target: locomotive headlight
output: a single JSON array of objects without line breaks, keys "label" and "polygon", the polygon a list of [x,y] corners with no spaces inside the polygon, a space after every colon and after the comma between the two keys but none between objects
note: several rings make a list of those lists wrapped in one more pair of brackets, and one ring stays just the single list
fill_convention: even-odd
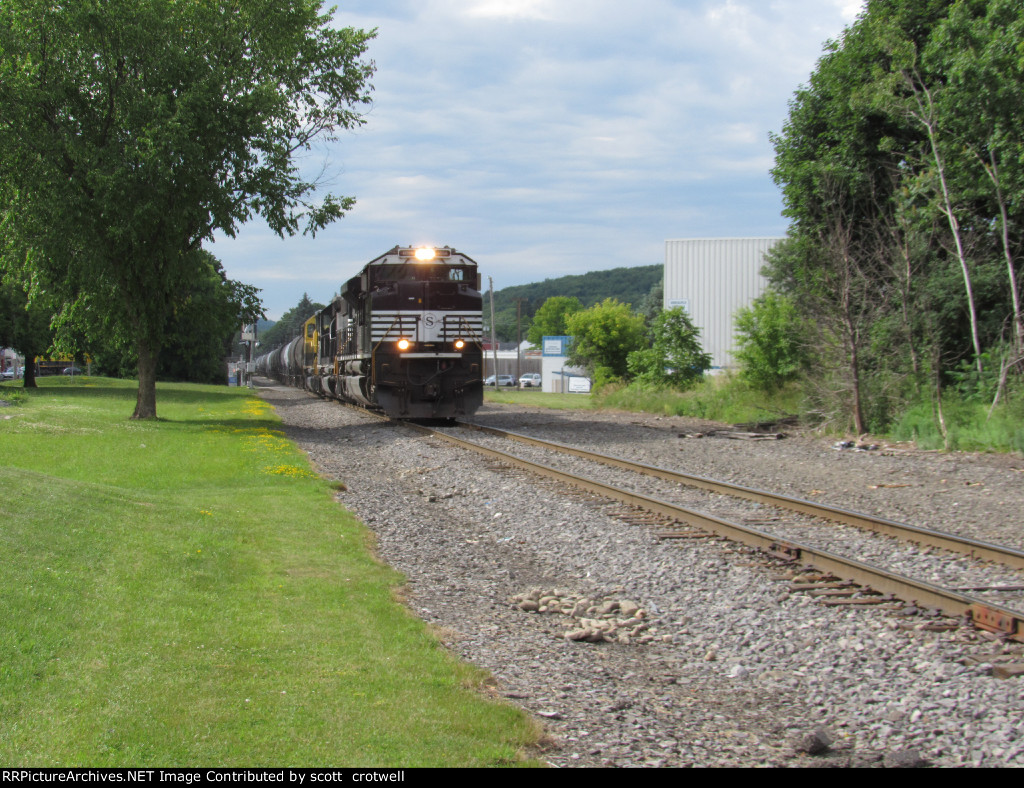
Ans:
[{"label": "locomotive headlight", "polygon": [[415,258],[419,261],[428,261],[433,260],[436,256],[435,248],[425,247],[415,249]]},{"label": "locomotive headlight", "polygon": [[465,341],[461,339],[457,339],[454,343],[455,350],[462,350],[465,346]]},{"label": "locomotive headlight", "polygon": [[409,349],[412,343],[406,338],[402,338],[397,341],[397,346],[400,351],[405,351]]}]

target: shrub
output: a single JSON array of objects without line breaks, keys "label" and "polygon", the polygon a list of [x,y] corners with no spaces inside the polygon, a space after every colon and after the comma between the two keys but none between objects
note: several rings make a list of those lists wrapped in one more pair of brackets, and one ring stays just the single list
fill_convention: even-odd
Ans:
[{"label": "shrub", "polygon": [[682,390],[694,385],[711,366],[711,356],[703,350],[699,340],[700,330],[695,327],[684,309],[679,307],[660,312],[654,321],[652,329],[653,340],[651,348],[634,351],[627,356],[627,366],[629,374],[642,384],[670,386]]},{"label": "shrub", "polygon": [[786,383],[795,379],[807,368],[809,358],[805,341],[806,328],[793,303],[784,296],[770,290],[754,301],[751,307],[738,310],[735,317],[737,349],[734,354],[741,366],[741,374],[754,388],[767,392],[778,390]]}]

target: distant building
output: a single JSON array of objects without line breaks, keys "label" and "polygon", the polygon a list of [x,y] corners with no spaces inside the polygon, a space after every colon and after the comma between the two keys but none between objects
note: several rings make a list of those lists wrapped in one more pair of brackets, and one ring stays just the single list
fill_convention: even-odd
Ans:
[{"label": "distant building", "polygon": [[[483,372],[482,376],[485,380],[492,375],[512,375],[518,377],[528,373],[541,373],[540,353],[531,347],[525,339],[518,347],[515,343],[499,343],[497,354],[489,343],[484,343]],[[497,364],[495,369],[495,355]]]},{"label": "distant building", "polygon": [[543,336],[542,341],[542,391],[554,393],[589,393],[591,389],[591,382],[582,368],[569,366],[567,362],[568,351],[573,338],[568,336]]},{"label": "distant building", "polygon": [[664,272],[664,309],[682,306],[699,329],[704,350],[711,354],[713,367],[734,367],[734,315],[739,308],[748,306],[766,289],[767,281],[760,274],[765,254],[783,239],[779,237],[763,238],[673,239],[666,241]]},{"label": "distant building", "polygon": [[0,372],[8,372],[10,369],[12,377],[19,377],[24,368],[24,358],[13,349],[9,348],[0,348]]}]

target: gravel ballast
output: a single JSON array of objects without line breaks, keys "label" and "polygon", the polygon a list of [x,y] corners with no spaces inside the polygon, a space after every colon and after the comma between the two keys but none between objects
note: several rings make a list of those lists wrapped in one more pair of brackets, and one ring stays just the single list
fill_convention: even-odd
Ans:
[{"label": "gravel ballast", "polygon": [[[499,694],[541,719],[548,733],[539,757],[555,766],[1024,766],[1024,679],[993,676],[1000,662],[1024,662],[1020,646],[968,628],[947,629],[940,620],[909,605],[829,608],[813,597],[788,591],[793,571],[741,546],[710,540],[657,541],[649,527],[626,524],[598,504],[412,432],[295,390],[267,384],[259,390],[322,475],[345,483],[338,499],[375,533],[380,558],[406,574],[408,603],[458,655],[493,672]],[[830,503],[976,538],[1024,547],[1019,518],[1024,508],[1024,460],[1010,456],[924,453],[898,447],[863,452],[832,449],[833,441],[810,436],[764,441],[680,438],[702,426],[684,419],[487,405],[476,414],[475,421],[685,471]]]}]

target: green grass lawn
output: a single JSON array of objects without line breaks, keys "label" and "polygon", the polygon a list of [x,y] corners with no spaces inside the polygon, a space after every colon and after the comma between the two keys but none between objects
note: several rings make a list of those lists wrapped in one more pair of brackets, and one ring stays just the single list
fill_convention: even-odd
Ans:
[{"label": "green grass lawn", "polygon": [[537,388],[519,389],[511,387],[496,389],[492,386],[484,387],[484,396],[485,402],[542,407],[556,409],[590,409],[594,407],[590,394],[570,393],[552,393],[544,392]]},{"label": "green grass lawn", "polygon": [[331,485],[313,475],[303,454],[284,437],[270,408],[243,389],[168,384],[158,387],[158,422],[129,422],[135,396],[133,383],[96,379],[49,379],[0,410],[0,582],[0,762],[5,766],[491,766],[517,763],[538,732],[524,713],[481,696],[482,672],[455,661],[394,597],[402,577],[372,559],[368,531],[332,500]]}]

